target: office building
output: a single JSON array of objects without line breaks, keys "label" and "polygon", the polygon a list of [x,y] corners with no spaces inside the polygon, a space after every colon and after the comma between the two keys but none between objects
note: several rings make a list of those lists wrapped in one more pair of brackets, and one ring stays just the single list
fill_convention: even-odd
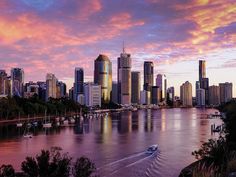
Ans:
[{"label": "office building", "polygon": [[118,57],[118,68],[117,66],[118,72],[118,100],[120,104],[125,105],[130,105],[131,103],[131,55],[125,52],[124,48],[123,50],[123,53],[120,54],[120,57]]},{"label": "office building", "polygon": [[151,96],[151,92],[150,91],[142,90],[140,93],[140,104],[145,105],[149,105],[150,103]]},{"label": "office building", "polygon": [[118,103],[118,83],[115,81],[113,81],[112,84],[112,102],[114,103]]},{"label": "office building", "polygon": [[161,101],[166,101],[167,95],[167,80],[165,75],[159,74],[156,76],[156,87],[157,85],[160,89],[161,93]]},{"label": "office building", "polygon": [[102,99],[101,93],[102,93],[101,89],[101,85],[90,83],[86,83],[84,86],[84,93],[85,105],[88,107],[101,107],[101,97]]},{"label": "office building", "polygon": [[100,54],[94,62],[94,83],[100,85],[101,85],[101,91],[102,99],[102,103],[108,103],[111,101],[112,83],[112,64],[107,56],[105,55]]},{"label": "office building", "polygon": [[47,88],[46,82],[38,81],[37,84],[39,86],[38,90],[38,94],[39,98],[40,99],[44,101],[46,101],[46,94],[47,90],[46,92]]},{"label": "office building", "polygon": [[11,71],[11,82],[12,80],[11,86],[11,90],[12,96],[17,96],[22,97],[24,92],[24,70],[21,68],[12,68]]},{"label": "office building", "polygon": [[151,87],[153,86],[153,81],[154,67],[153,62],[149,61],[145,61],[144,64],[144,81],[143,90],[151,91]]},{"label": "office building", "polygon": [[175,100],[175,91],[174,87],[169,87],[167,90],[167,103],[169,103],[173,104]]},{"label": "office building", "polygon": [[57,84],[57,98],[61,98],[66,97],[66,84],[61,81],[58,81]]},{"label": "office building", "polygon": [[5,70],[0,70],[0,95],[6,95],[6,88],[7,76],[7,72],[6,74]]},{"label": "office building", "polygon": [[69,99],[73,100],[74,98],[74,88],[73,86],[70,90],[69,88]]},{"label": "office building", "polygon": [[30,98],[34,96],[38,96],[39,94],[39,86],[38,84],[31,81],[27,83],[26,82],[25,87],[24,98]]},{"label": "office building", "polygon": [[51,73],[48,73],[46,76],[46,99],[48,102],[49,98],[57,98],[57,79],[55,75]]},{"label": "office building", "polygon": [[158,105],[161,101],[161,92],[159,87],[157,86],[152,86],[152,87],[151,91],[152,89],[151,94],[151,104],[153,104]]},{"label": "office building", "polygon": [[187,107],[191,107],[192,105],[192,84],[189,82],[187,81],[181,85],[180,88],[180,99],[182,103],[183,106]]},{"label": "office building", "polygon": [[232,98],[233,92],[233,84],[231,83],[225,82],[227,83],[221,83],[219,84],[220,92],[220,101],[221,105],[223,103],[229,102]]},{"label": "office building", "polygon": [[220,87],[215,85],[211,86],[209,88],[209,105],[214,106],[216,106],[220,104]]},{"label": "office building", "polygon": [[202,78],[200,82],[200,88],[205,90],[205,104],[208,105],[209,103],[209,79],[207,78]]},{"label": "office building", "polygon": [[140,79],[140,72],[136,71],[132,71],[134,72],[131,72],[131,84],[132,82],[131,87],[131,102],[134,104],[139,104],[140,100],[140,84],[141,86]]},{"label": "office building", "polygon": [[206,78],[206,61],[204,60],[199,60],[199,81],[202,82],[200,81],[204,78]]},{"label": "office building", "polygon": [[83,93],[84,85],[84,72],[83,68],[76,67],[75,69],[75,73],[74,88],[74,92],[73,90],[74,96],[74,101],[75,101],[81,104],[82,106],[83,102],[83,97],[84,91]]},{"label": "office building", "polygon": [[206,101],[205,96],[205,90],[200,88],[196,90],[196,102],[198,107],[205,107],[205,99]]}]

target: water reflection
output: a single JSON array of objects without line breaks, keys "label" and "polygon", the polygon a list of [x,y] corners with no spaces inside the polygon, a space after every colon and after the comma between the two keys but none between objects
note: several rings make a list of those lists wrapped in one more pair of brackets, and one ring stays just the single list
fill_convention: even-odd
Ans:
[{"label": "water reflection", "polygon": [[[74,157],[78,157],[82,155],[86,155],[94,161],[98,167],[109,165],[109,168],[102,168],[98,171],[104,176],[111,174],[114,176],[158,176],[169,177],[178,176],[179,170],[194,160],[190,153],[201,146],[201,142],[218,135],[211,135],[210,126],[213,123],[219,124],[221,120],[210,120],[202,119],[204,115],[215,111],[216,110],[194,109],[163,109],[161,110],[141,110],[134,112],[127,112],[115,113],[102,118],[86,119],[78,121],[75,126],[58,128],[47,130],[37,128],[31,129],[35,136],[31,139],[27,140],[22,137],[24,129],[13,126],[0,126],[0,152],[1,156],[0,163],[9,163],[14,165],[15,167],[20,168],[20,162],[28,155],[33,155],[37,153],[43,148],[49,149],[52,146],[60,146]],[[146,148],[153,144],[159,144],[160,152],[157,156],[153,157],[146,156],[144,152]]]}]

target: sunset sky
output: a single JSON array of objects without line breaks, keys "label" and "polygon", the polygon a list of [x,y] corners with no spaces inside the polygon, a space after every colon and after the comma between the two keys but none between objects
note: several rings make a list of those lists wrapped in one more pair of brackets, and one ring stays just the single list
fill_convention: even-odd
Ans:
[{"label": "sunset sky", "polygon": [[46,72],[54,73],[58,79],[66,82],[70,88],[73,81],[74,67],[84,67],[87,82],[93,79],[94,60],[101,53],[106,54],[111,59],[113,66],[113,80],[117,79],[117,57],[121,54],[123,41],[125,41],[126,51],[132,55],[132,70],[138,70],[143,72],[143,61],[150,60],[155,63],[155,75],[159,73],[167,74],[168,86],[175,86],[179,95],[179,85],[188,80],[195,86],[195,82],[198,78],[198,59],[205,59],[207,63],[207,74],[211,85],[226,81],[234,83],[234,97],[236,94],[236,0],[230,0],[0,0],[0,69],[6,69],[8,73],[12,67],[20,67],[25,69],[25,81],[45,80]]}]

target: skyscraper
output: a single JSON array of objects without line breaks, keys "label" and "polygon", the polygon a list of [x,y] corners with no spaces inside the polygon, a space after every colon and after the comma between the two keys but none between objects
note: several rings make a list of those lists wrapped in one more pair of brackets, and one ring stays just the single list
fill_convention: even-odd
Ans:
[{"label": "skyscraper", "polygon": [[180,99],[182,103],[183,106],[187,107],[192,106],[192,84],[189,82],[187,81],[181,85],[180,88]]},{"label": "skyscraper", "polygon": [[115,81],[113,81],[112,84],[112,102],[114,103],[118,103],[118,83]]},{"label": "skyscraper", "polygon": [[24,87],[24,70],[21,68],[12,68],[11,71],[11,78],[12,82],[11,89],[12,96],[17,96],[22,97],[23,95],[24,90],[23,85]]},{"label": "skyscraper", "polygon": [[153,79],[154,67],[153,62],[149,61],[145,61],[144,64],[144,82],[143,89],[149,91],[151,91],[151,87],[153,86]]},{"label": "skyscraper", "polygon": [[199,81],[202,82],[200,81],[204,78],[206,78],[206,64],[205,60],[199,60]]},{"label": "skyscraper", "polygon": [[[74,101],[78,102],[78,99],[79,97],[81,101],[83,96],[84,91],[83,93],[84,83],[84,72],[83,68],[76,67],[75,69],[75,73],[74,88],[73,92],[74,96]],[[83,101],[82,100],[80,104],[82,104]]]},{"label": "skyscraper", "polygon": [[139,104],[140,100],[140,72],[136,71],[132,71],[134,72],[131,72],[131,84],[132,82],[131,86],[132,90],[131,88],[131,102],[137,104]]},{"label": "skyscraper", "polygon": [[161,100],[161,92],[159,87],[157,86],[152,86],[151,97],[151,103],[157,105],[158,105]]},{"label": "skyscraper", "polygon": [[156,76],[156,87],[157,85],[160,89],[161,93],[161,101],[165,101],[166,100],[167,92],[167,80],[165,75],[159,74]]},{"label": "skyscraper", "polygon": [[200,88],[205,90],[205,104],[208,105],[209,103],[209,79],[207,78],[202,78],[200,81]]},{"label": "skyscraper", "polygon": [[123,53],[120,54],[120,57],[118,57],[118,68],[117,66],[118,72],[118,100],[120,104],[126,105],[130,105],[131,103],[131,55],[125,52],[124,48],[123,50]]},{"label": "skyscraper", "polygon": [[48,73],[46,76],[46,100],[48,100],[50,98],[57,98],[57,79],[55,75],[51,73]]},{"label": "skyscraper", "polygon": [[205,105],[205,99],[206,101],[205,96],[205,90],[200,88],[196,90],[196,98],[197,106],[200,107],[204,107]]},{"label": "skyscraper", "polygon": [[225,103],[231,100],[232,98],[233,93],[232,92],[233,84],[231,83],[225,82],[227,83],[221,83],[219,84],[220,90],[220,103]]},{"label": "skyscraper", "polygon": [[7,72],[6,74],[5,70],[0,70],[0,95],[5,95],[6,93],[5,92],[5,88],[7,77]]},{"label": "skyscraper", "polygon": [[169,87],[167,90],[167,102],[171,103],[172,105],[174,103],[175,99],[175,91],[174,87]]},{"label": "skyscraper", "polygon": [[100,108],[101,104],[101,93],[102,93],[101,89],[101,85],[90,83],[86,83],[84,86],[85,103],[86,106],[91,107],[99,106]]},{"label": "skyscraper", "polygon": [[97,58],[94,63],[94,83],[100,85],[101,85],[101,90],[102,102],[105,103],[109,103],[111,99],[112,83],[112,64],[107,56],[105,55],[100,54]]},{"label": "skyscraper", "polygon": [[209,105],[211,105],[216,106],[220,104],[220,87],[215,85],[213,85],[209,87]]}]

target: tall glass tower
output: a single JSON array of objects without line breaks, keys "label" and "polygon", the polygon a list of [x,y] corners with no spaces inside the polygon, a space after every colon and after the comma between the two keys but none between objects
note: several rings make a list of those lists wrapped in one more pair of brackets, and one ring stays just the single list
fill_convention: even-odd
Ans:
[{"label": "tall glass tower", "polygon": [[149,61],[145,61],[144,64],[144,82],[143,89],[147,91],[151,91],[151,87],[153,86],[153,79],[154,67],[153,62]]},{"label": "tall glass tower", "polygon": [[101,85],[101,95],[102,103],[109,103],[111,99],[112,85],[112,64],[107,56],[105,55],[100,54],[94,62],[94,83],[100,85]]},{"label": "tall glass tower", "polygon": [[23,95],[24,77],[24,70],[21,68],[12,68],[11,71],[11,79],[12,83],[11,90],[12,96],[17,96],[22,97]]}]

